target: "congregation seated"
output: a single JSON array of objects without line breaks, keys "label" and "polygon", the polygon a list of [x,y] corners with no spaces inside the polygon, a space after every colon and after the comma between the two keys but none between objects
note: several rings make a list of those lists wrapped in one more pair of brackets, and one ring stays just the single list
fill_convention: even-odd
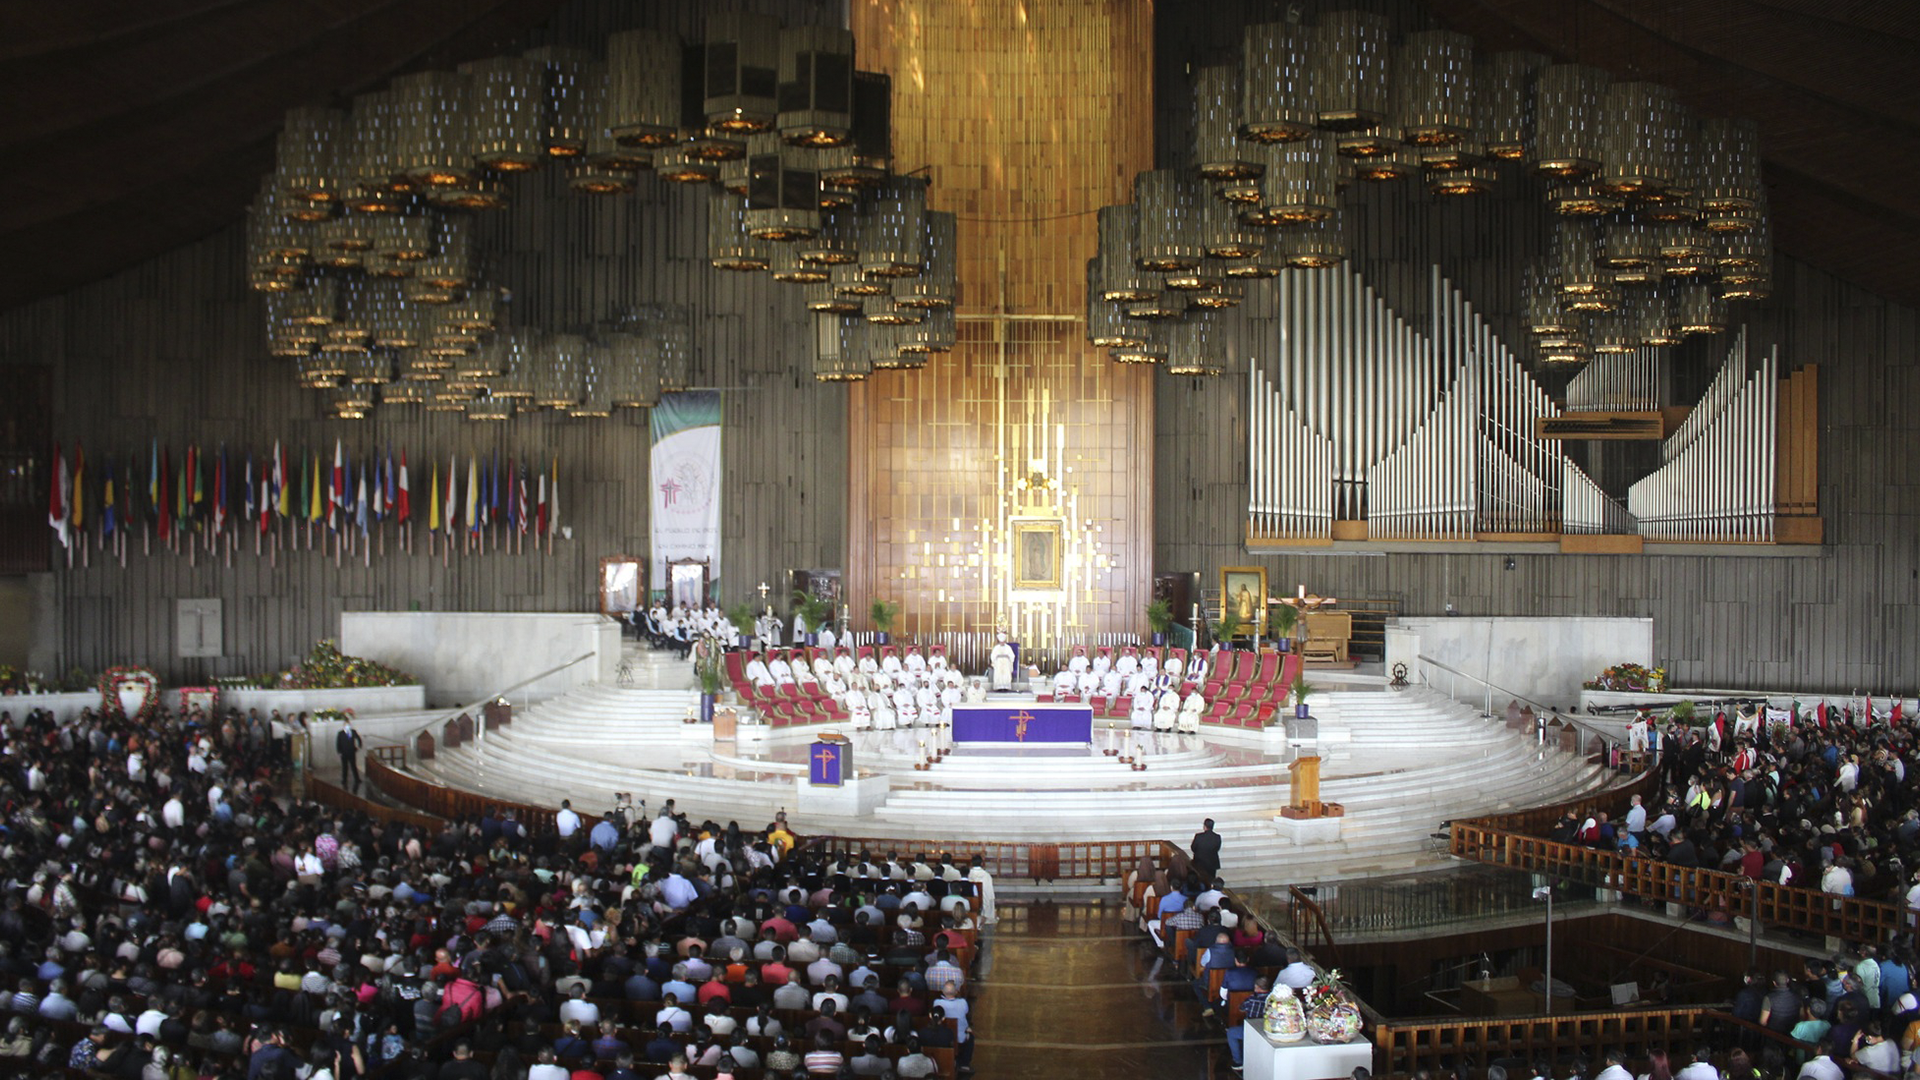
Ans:
[{"label": "congregation seated", "polygon": [[[428,827],[288,798],[289,751],[260,718],[161,711],[139,725],[86,712],[64,725],[45,713],[0,716],[0,795],[11,809],[0,851],[8,891],[0,915],[0,972],[12,1016],[0,1044],[0,1068],[46,1075],[69,1069],[110,1076],[292,1077],[312,1066],[333,1075],[534,1077],[655,1065],[688,1077],[771,1066],[781,1023],[797,1034],[861,1034],[854,1049],[897,1065],[944,1039],[928,1059],[949,1076],[972,1052],[963,996],[941,1004],[957,956],[972,957],[975,903],[991,904],[991,879],[940,860],[840,860],[800,851],[782,819],[760,830],[688,820],[669,801],[656,816],[623,802],[591,827],[567,806],[546,826],[531,828],[510,809]],[[808,991],[804,1009],[768,1012],[773,986],[790,982]],[[877,1019],[896,1003],[919,1019],[885,1037]],[[791,949],[787,965],[759,957],[756,940]]]}]

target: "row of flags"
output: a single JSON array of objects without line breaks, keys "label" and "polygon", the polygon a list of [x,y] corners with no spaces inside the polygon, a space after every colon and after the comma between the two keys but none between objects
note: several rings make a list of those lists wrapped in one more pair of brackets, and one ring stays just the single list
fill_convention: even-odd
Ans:
[{"label": "row of flags", "polygon": [[422,516],[430,543],[441,536],[449,549],[462,537],[469,549],[486,542],[524,545],[527,535],[549,542],[560,525],[558,456],[539,469],[510,457],[469,455],[463,469],[457,454],[427,467],[424,508],[416,508],[415,477],[405,450],[388,449],[356,457],[338,440],[328,461],[323,450],[294,452],[277,443],[263,458],[188,445],[178,456],[154,440],[143,464],[138,453],[91,463],[77,442],[70,459],[56,443],[48,501],[48,522],[72,562],[74,550],[86,551],[90,537],[98,547],[113,546],[123,556],[127,535],[138,530],[145,545],[155,538],[176,549],[202,542],[210,552],[252,531],[258,551],[266,540],[295,542],[303,529],[310,549],[316,529],[338,551],[370,541],[390,522],[407,547]]}]

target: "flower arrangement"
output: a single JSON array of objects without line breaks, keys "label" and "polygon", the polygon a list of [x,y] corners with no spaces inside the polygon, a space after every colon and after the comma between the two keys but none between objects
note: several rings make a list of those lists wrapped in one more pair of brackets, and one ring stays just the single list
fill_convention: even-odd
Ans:
[{"label": "flower arrangement", "polygon": [[414,685],[419,681],[416,677],[375,661],[343,654],[333,641],[324,639],[316,643],[303,663],[291,670],[282,672],[274,679],[271,689],[333,689]]},{"label": "flower arrangement", "polygon": [[47,692],[53,688],[45,676],[37,672],[15,668],[10,665],[0,665],[0,695],[11,696],[21,694],[37,694]]},{"label": "flower arrangement", "polygon": [[[108,716],[125,716],[135,722],[150,722],[159,707],[159,681],[153,672],[141,666],[127,665],[110,667],[100,675],[97,686],[101,699],[101,711]],[[145,690],[138,707],[132,715],[127,715],[120,692],[121,685],[128,684],[144,684]]]},{"label": "flower arrangement", "polygon": [[354,719],[353,709],[329,708],[317,710],[312,714],[312,721],[322,721],[345,722]]},{"label": "flower arrangement", "polygon": [[1656,667],[1651,669],[1635,663],[1622,663],[1605,669],[1598,677],[1583,684],[1584,688],[1594,690],[1665,692],[1668,674],[1664,668]]},{"label": "flower arrangement", "polygon": [[1351,1041],[1362,1028],[1363,1018],[1356,1002],[1340,983],[1340,971],[1330,968],[1302,992],[1308,1035],[1314,1042],[1324,1044],[1341,1044]]}]

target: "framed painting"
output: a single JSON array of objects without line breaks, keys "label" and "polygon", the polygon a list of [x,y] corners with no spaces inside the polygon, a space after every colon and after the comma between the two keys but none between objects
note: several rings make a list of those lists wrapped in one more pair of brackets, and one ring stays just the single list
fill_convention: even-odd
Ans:
[{"label": "framed painting", "polygon": [[640,586],[642,567],[642,560],[626,555],[602,557],[600,564],[599,596],[601,614],[615,617],[633,612],[640,606],[641,598]]},{"label": "framed painting", "polygon": [[1017,591],[1058,591],[1063,587],[1064,531],[1062,519],[1015,518],[1010,522],[1013,569],[1013,588]]},{"label": "framed painting", "polygon": [[1268,601],[1266,568],[1262,567],[1221,567],[1222,619],[1230,609],[1236,617],[1236,623],[1242,635],[1265,634]]}]

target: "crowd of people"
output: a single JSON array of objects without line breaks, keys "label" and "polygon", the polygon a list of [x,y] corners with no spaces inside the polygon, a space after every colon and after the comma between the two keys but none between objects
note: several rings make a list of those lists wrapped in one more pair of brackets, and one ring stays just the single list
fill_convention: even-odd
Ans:
[{"label": "crowd of people", "polygon": [[985,872],[922,856],[837,858],[800,846],[782,818],[759,829],[689,819],[670,801],[655,814],[628,800],[590,820],[567,805],[538,828],[509,809],[439,825],[290,798],[287,749],[258,718],[160,713],[137,723],[87,712],[64,724],[45,713],[0,716],[0,796],[6,807],[0,862],[7,889],[0,919],[1,1070],[35,1076],[79,1071],[129,1080],[343,1080],[363,1076],[444,1080],[632,1080],[636,1077],[932,1076],[951,1047],[954,1067],[967,1071],[972,1046],[967,993],[978,897],[992,894]]}]

